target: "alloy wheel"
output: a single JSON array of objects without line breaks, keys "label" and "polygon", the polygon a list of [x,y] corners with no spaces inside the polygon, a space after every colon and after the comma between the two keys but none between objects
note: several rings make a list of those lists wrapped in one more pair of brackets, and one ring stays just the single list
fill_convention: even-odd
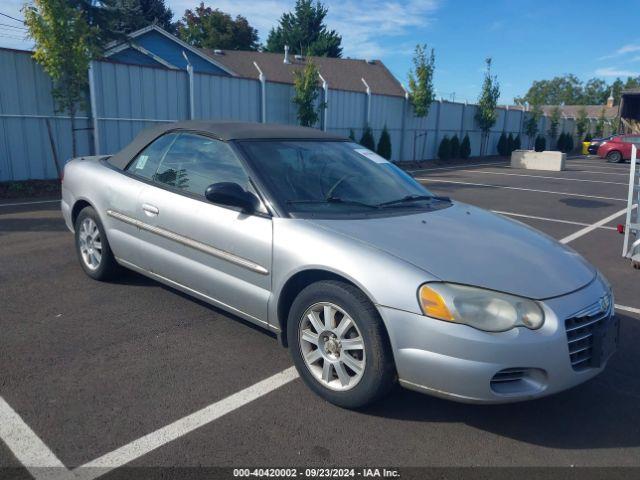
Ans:
[{"label": "alloy wheel", "polygon": [[362,378],[365,370],[365,348],[363,338],[353,318],[339,306],[326,302],[322,302],[313,305],[306,310],[302,319],[299,331],[299,343],[303,359],[307,367],[317,381],[327,388],[338,391],[344,391],[349,390],[356,386]]},{"label": "alloy wheel", "polygon": [[81,223],[79,233],[79,245],[81,256],[85,265],[91,270],[95,270],[100,266],[102,258],[102,243],[99,229],[95,221],[91,218],[86,217]]}]

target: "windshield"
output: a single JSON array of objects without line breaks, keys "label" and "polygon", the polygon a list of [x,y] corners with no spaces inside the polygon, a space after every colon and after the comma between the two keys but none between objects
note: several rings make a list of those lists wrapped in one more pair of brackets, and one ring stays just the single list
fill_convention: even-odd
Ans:
[{"label": "windshield", "polygon": [[433,195],[409,175],[373,152],[355,143],[334,141],[309,141],[247,141],[240,143],[250,161],[276,200],[289,212],[328,213],[337,215],[372,211],[425,208],[434,201]]}]

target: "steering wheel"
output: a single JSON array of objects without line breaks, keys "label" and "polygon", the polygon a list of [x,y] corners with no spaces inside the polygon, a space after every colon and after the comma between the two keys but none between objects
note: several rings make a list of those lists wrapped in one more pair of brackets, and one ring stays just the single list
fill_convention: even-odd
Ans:
[{"label": "steering wheel", "polygon": [[333,196],[333,192],[347,179],[358,175],[352,174],[346,174],[339,179],[330,187],[325,196],[325,198],[330,198]]}]

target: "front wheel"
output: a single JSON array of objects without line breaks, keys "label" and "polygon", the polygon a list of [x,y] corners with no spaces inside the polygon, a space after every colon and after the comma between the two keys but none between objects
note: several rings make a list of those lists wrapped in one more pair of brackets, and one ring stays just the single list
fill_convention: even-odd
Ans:
[{"label": "front wheel", "polygon": [[119,269],[109,245],[103,226],[95,210],[91,207],[85,207],[79,214],[74,224],[76,250],[82,267],[86,274],[97,280],[107,280],[113,278]]},{"label": "front wheel", "polygon": [[623,162],[623,158],[621,153],[617,151],[611,151],[606,155],[607,162],[612,163],[619,163]]},{"label": "front wheel", "polygon": [[290,351],[295,365],[302,378],[311,389],[323,398],[337,405],[348,408],[360,408],[380,398],[394,385],[395,369],[390,346],[380,317],[375,307],[361,291],[352,285],[344,282],[331,280],[315,283],[305,288],[295,300],[290,310],[287,333]]}]

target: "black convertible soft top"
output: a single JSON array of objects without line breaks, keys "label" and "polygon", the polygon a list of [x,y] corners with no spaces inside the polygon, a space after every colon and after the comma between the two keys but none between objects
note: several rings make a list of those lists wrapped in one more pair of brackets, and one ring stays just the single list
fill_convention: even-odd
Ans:
[{"label": "black convertible soft top", "polygon": [[312,128],[288,125],[267,124],[244,122],[185,121],[163,124],[141,131],[131,143],[108,160],[110,164],[117,168],[124,169],[134,157],[150,143],[158,137],[167,132],[179,130],[202,132],[224,141],[231,140],[270,139],[301,139],[334,140],[345,141],[347,138]]}]

